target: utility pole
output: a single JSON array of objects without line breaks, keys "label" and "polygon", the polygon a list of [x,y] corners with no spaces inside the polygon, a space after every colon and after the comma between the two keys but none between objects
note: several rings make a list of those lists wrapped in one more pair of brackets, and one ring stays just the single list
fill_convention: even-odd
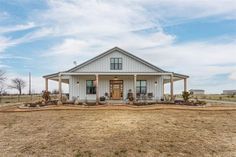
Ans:
[{"label": "utility pole", "polygon": [[29,72],[29,95],[31,95],[31,72]]}]

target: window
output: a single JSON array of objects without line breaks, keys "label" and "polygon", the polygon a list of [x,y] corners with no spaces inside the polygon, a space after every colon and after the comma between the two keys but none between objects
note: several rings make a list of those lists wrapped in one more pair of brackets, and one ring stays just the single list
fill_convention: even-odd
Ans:
[{"label": "window", "polygon": [[96,94],[96,85],[95,80],[86,80],[86,93],[89,94]]},{"label": "window", "polygon": [[147,81],[145,80],[137,80],[136,85],[136,93],[142,94],[146,94],[147,92]]},{"label": "window", "polygon": [[122,70],[122,58],[111,58],[110,61],[110,69],[113,70]]}]

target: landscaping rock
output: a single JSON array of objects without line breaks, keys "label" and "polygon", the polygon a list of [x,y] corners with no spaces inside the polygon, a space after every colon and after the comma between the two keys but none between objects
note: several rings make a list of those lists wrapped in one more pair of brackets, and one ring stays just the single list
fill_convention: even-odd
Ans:
[{"label": "landscaping rock", "polygon": [[62,105],[63,104],[60,100],[59,102],[58,100],[57,105]]},{"label": "landscaping rock", "polygon": [[75,105],[79,105],[79,100],[77,99],[74,103]]}]

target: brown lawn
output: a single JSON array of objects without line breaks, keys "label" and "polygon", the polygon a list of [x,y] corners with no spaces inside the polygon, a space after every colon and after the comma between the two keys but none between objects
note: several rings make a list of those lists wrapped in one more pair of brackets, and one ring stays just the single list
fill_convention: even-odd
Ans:
[{"label": "brown lawn", "polygon": [[0,156],[94,156],[156,156],[215,156],[220,156],[229,157],[236,156],[236,111],[197,111],[192,110],[188,111],[180,110],[131,110],[100,110],[92,109],[90,110],[74,110],[48,111],[26,112],[0,113]]}]

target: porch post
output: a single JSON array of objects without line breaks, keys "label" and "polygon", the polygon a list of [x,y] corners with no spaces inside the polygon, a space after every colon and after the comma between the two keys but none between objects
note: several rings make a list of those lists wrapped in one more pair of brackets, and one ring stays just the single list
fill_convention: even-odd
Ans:
[{"label": "porch post", "polygon": [[165,90],[165,83],[163,78],[162,77],[162,82],[163,86],[162,91],[163,98],[164,98]]},{"label": "porch post", "polygon": [[58,85],[59,97],[58,105],[62,104],[62,85],[61,81],[62,83],[61,75],[60,73],[58,77],[59,77]]},{"label": "porch post", "polygon": [[134,78],[134,93],[133,91],[134,95],[134,102],[136,102],[136,87],[137,75],[135,73]]},{"label": "porch post", "polygon": [[175,100],[174,99],[174,95],[173,82],[173,75],[174,74],[170,75],[170,87],[171,101]]},{"label": "porch post", "polygon": [[99,101],[99,84],[98,86],[99,81],[98,74],[96,74],[96,105],[98,105]]},{"label": "porch post", "polygon": [[48,91],[48,78],[45,78],[45,91]]},{"label": "porch post", "polygon": [[187,89],[187,78],[184,78],[184,90],[186,93]]}]

